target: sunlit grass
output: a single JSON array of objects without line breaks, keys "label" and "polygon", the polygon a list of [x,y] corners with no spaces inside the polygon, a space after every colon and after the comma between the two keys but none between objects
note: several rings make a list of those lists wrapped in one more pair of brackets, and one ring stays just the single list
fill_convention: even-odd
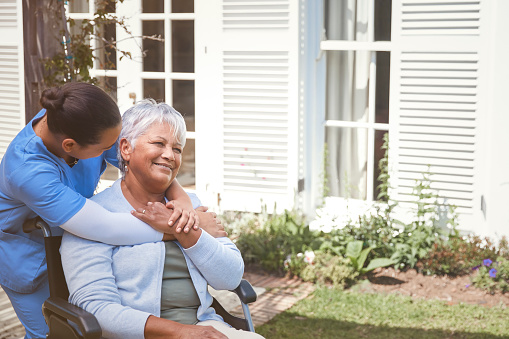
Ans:
[{"label": "sunlit grass", "polygon": [[464,304],[448,305],[444,302],[431,300],[415,300],[411,298],[397,295],[365,294],[357,292],[336,290],[323,287],[316,290],[310,297],[301,301],[287,311],[277,316],[267,324],[257,327],[256,331],[268,338],[509,338],[509,310],[501,306],[490,308],[481,306]]}]

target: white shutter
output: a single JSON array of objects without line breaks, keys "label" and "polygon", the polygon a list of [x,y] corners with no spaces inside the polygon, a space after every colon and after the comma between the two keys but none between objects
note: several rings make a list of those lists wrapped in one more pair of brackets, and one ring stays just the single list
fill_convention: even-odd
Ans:
[{"label": "white shutter", "polygon": [[417,179],[422,179],[422,173],[430,169],[432,186],[448,204],[456,205],[461,216],[461,227],[471,229],[482,226],[482,213],[480,209],[481,192],[479,186],[481,170],[480,146],[482,142],[480,135],[483,107],[487,107],[480,94],[483,87],[481,65],[484,59],[482,38],[487,30],[481,24],[481,1],[431,0],[402,0],[393,2],[393,18],[391,66],[391,161],[397,200],[407,202],[416,200],[411,194]]},{"label": "white shutter", "polygon": [[266,204],[270,212],[276,202],[278,209],[293,207],[297,186],[298,68],[299,39],[298,22],[299,16],[298,0],[257,1],[224,0],[212,2],[196,0],[196,120],[197,188],[200,193],[204,191],[218,197],[219,206],[223,209],[246,210],[260,210],[261,204]]},{"label": "white shutter", "polygon": [[11,141],[23,126],[25,121],[24,79],[23,42],[23,37],[22,4],[21,0],[0,0],[0,44],[0,100],[1,104],[0,113],[0,159]]}]

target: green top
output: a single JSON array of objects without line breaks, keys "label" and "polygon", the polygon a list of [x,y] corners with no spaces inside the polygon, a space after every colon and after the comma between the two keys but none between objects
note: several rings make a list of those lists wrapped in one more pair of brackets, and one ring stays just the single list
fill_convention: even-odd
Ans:
[{"label": "green top", "polygon": [[185,324],[195,324],[198,322],[197,317],[197,312],[200,302],[190,275],[184,255],[178,245],[172,241],[165,241],[165,262],[163,276],[161,295],[161,318],[170,320]]}]

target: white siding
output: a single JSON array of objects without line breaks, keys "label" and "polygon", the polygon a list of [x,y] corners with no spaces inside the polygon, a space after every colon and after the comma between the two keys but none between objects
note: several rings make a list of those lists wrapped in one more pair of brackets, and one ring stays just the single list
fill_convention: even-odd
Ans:
[{"label": "white siding", "polygon": [[268,1],[245,1],[225,0],[221,2],[196,1],[196,120],[197,188],[200,194],[213,196],[221,209],[260,210],[261,204],[265,204],[271,209],[276,202],[279,209],[292,207],[297,186],[298,70],[298,0]]},{"label": "white siding", "polygon": [[401,11],[401,33],[404,35],[479,35],[481,0],[403,0]]},{"label": "white siding", "polygon": [[391,66],[391,153],[397,199],[404,202],[416,200],[411,194],[416,179],[422,179],[422,173],[430,169],[432,186],[447,203],[457,206],[462,216],[461,221],[462,228],[479,230],[483,220],[480,204],[482,192],[480,185],[483,136],[480,129],[483,119],[482,114],[487,106],[480,94],[483,89],[482,63],[485,59],[482,50],[482,39],[488,31],[481,25],[482,1],[401,0],[393,2],[393,20]]},{"label": "white siding", "polygon": [[21,0],[0,0],[0,7],[0,51],[0,100],[1,104],[0,115],[0,158],[2,157],[9,143],[24,125],[25,115],[24,85],[23,38],[22,29],[23,25]]}]

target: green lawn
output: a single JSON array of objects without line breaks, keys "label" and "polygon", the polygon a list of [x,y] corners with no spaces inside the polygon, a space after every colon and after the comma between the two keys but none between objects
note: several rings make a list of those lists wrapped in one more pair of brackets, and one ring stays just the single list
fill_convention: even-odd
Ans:
[{"label": "green lawn", "polygon": [[481,306],[461,304],[451,306],[441,301],[421,300],[395,295],[367,294],[349,291],[341,291],[325,288],[318,288],[314,293],[285,312],[277,316],[268,323],[256,328],[256,332],[270,338],[406,338],[509,338],[509,310],[502,307],[485,308]]}]

